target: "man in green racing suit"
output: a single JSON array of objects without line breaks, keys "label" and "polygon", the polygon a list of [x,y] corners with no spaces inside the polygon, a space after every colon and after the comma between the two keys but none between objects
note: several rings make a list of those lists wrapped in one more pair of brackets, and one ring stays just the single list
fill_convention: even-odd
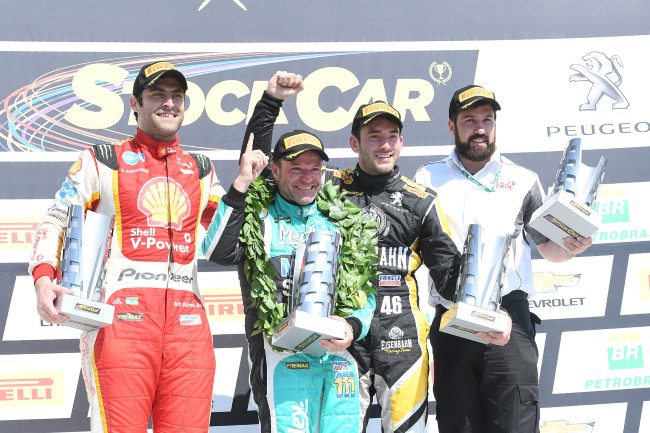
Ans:
[{"label": "man in green racing suit", "polygon": [[[250,380],[254,400],[258,407],[261,432],[282,432],[357,433],[360,427],[360,407],[357,364],[347,348],[352,342],[366,335],[376,306],[371,282],[364,283],[367,293],[355,286],[349,294],[357,301],[348,317],[329,316],[345,322],[345,338],[321,341],[328,353],[320,357],[273,347],[268,337],[275,324],[265,310],[280,311],[279,318],[286,316],[287,290],[293,275],[291,262],[297,245],[305,241],[310,232],[317,230],[338,231],[336,222],[318,210],[317,195],[322,186],[321,165],[328,158],[319,139],[306,131],[294,131],[281,136],[275,147],[272,170],[277,186],[277,191],[266,182],[253,182],[268,164],[268,157],[258,150],[252,151],[252,138],[241,157],[239,174],[222,200],[202,244],[203,254],[211,261],[224,265],[237,264],[245,312],[245,328],[251,365]],[[376,230],[373,224],[364,237],[371,239],[367,253],[375,257]],[[267,292],[263,291],[265,272],[261,269],[267,261],[272,268]],[[336,290],[343,290],[340,284]]]}]

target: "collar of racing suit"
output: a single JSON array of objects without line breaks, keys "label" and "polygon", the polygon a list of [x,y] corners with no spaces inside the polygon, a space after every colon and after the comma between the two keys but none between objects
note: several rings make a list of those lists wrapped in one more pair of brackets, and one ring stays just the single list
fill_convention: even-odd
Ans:
[{"label": "collar of racing suit", "polygon": [[400,176],[400,171],[398,166],[395,166],[392,172],[384,175],[371,175],[364,172],[357,163],[356,169],[357,177],[359,182],[362,186],[369,187],[377,187],[382,186],[396,179]]},{"label": "collar of racing suit", "polygon": [[162,159],[177,152],[179,148],[179,137],[176,133],[175,140],[168,142],[162,142],[154,139],[138,128],[135,136],[133,140],[134,143],[139,146],[147,147],[152,155],[157,155],[158,159]]},{"label": "collar of racing suit", "polygon": [[278,211],[280,211],[283,216],[285,215],[306,218],[318,212],[316,199],[311,204],[305,205],[299,205],[293,202],[287,200],[278,192],[276,195],[276,199],[274,205]]}]

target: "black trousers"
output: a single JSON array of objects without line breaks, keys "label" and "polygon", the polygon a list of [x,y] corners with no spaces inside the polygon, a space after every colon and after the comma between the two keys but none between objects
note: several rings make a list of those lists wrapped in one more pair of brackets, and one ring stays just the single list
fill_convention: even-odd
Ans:
[{"label": "black trousers", "polygon": [[514,320],[510,340],[505,346],[486,345],[440,332],[440,317],[446,310],[439,305],[431,327],[430,336],[434,361],[434,394],[436,401],[436,417],[440,433],[539,433],[539,393],[537,363],[538,351],[535,342],[535,325],[540,320],[529,309],[526,292],[515,291],[503,297],[502,306]]}]

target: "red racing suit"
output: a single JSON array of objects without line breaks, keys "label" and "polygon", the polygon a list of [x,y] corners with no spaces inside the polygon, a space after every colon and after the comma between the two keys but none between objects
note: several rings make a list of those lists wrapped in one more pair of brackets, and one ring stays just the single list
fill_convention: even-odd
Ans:
[{"label": "red racing suit", "polygon": [[136,136],[118,143],[93,146],[84,151],[70,169],[67,177],[38,228],[29,269],[35,281],[43,275],[53,277],[58,266],[69,204],[83,205],[84,209],[115,216],[110,255],[107,261],[102,301],[115,306],[114,324],[95,331],[84,332],[81,337],[82,371],[90,403],[92,432],[145,432],[151,415],[156,433],[171,431],[206,432],[209,427],[215,365],[212,337],[197,285],[196,244],[200,224],[208,227],[223,191],[208,157],[181,151],[177,139],[173,142],[158,142],[138,129]]}]

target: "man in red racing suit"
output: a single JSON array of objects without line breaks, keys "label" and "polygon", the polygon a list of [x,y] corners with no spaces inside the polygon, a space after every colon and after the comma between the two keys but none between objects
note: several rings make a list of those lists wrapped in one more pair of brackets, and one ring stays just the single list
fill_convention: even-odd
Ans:
[{"label": "man in red racing suit", "polygon": [[70,169],[67,177],[39,226],[29,267],[35,282],[39,315],[49,323],[63,323],[67,318],[56,311],[52,303],[59,294],[72,292],[54,283],[54,277],[61,255],[61,246],[69,205],[83,205],[84,209],[115,216],[110,256],[106,262],[102,301],[116,307],[113,324],[94,331],[84,332],[81,337],[82,371],[90,403],[92,432],[146,432],[151,416],[155,432],[207,432],[209,427],[215,364],[212,337],[197,285],[196,246],[199,224],[208,225],[223,193],[211,162],[207,157],[180,150],[177,132],[183,120],[185,94],[187,83],[182,73],[166,62],[158,62],[142,68],[135,82],[131,105],[139,122],[136,136],[117,143],[92,146],[84,151]]}]

